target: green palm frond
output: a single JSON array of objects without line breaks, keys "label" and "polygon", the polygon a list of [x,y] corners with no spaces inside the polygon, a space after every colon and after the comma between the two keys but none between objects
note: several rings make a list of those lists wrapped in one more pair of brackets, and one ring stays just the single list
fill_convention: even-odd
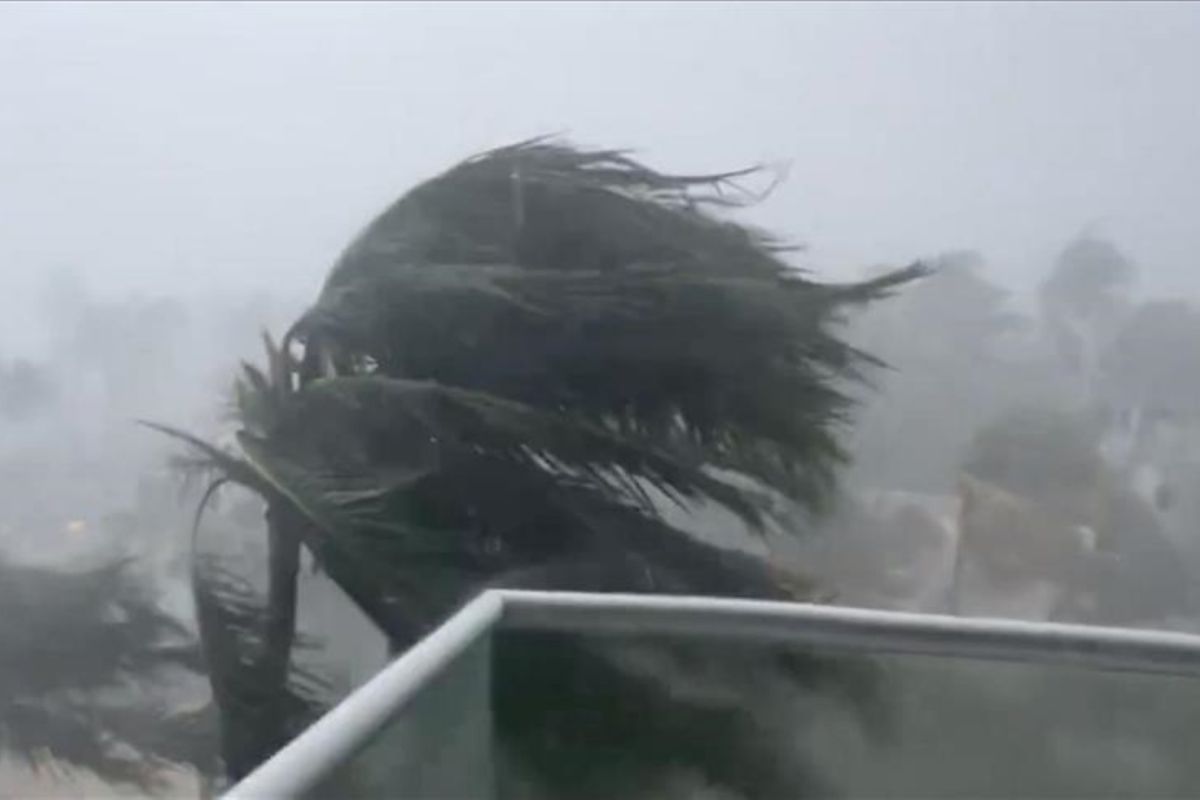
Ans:
[{"label": "green palm frond", "polygon": [[174,760],[164,728],[155,729],[157,735],[147,736],[123,722],[144,709],[134,699],[150,686],[164,686],[182,671],[198,671],[201,657],[190,632],[158,607],[152,594],[123,561],[69,571],[52,570],[0,562],[0,603],[6,611],[0,620],[0,747],[39,769],[75,768],[90,771],[107,780],[153,790],[159,787],[160,768]]},{"label": "green palm frond", "polygon": [[[757,479],[812,506],[826,496],[843,455],[833,429],[847,418],[850,406],[839,379],[856,378],[874,361],[830,333],[848,306],[876,299],[926,272],[920,264],[860,284],[825,286],[809,281],[782,259],[768,237],[713,215],[702,198],[716,199],[729,176],[664,176],[612,151],[591,152],[539,140],[485,153],[412,190],[366,229],[334,269],[316,305],[297,324],[288,336],[328,355],[338,374],[368,371],[490,393],[546,410],[558,410],[636,435]],[[513,191],[520,194],[522,214],[512,214]]]},{"label": "green palm frond", "polygon": [[228,481],[242,486],[261,495],[266,495],[269,490],[266,480],[255,470],[253,465],[237,454],[228,452],[198,436],[178,428],[151,421],[139,420],[139,424],[180,442],[188,448],[189,455],[181,459],[177,458],[176,463],[185,466],[188,472],[220,477]]},{"label": "green palm frond", "polygon": [[370,375],[317,381],[298,394],[280,425],[282,449],[296,453],[300,463],[322,464],[346,475],[367,478],[377,497],[408,490],[442,470],[451,469],[465,461],[489,458],[503,461],[511,469],[543,473],[574,486],[585,485],[614,499],[653,512],[633,477],[682,502],[703,497],[714,500],[753,525],[759,525],[766,498],[714,476],[701,462],[658,447],[653,440],[629,436],[561,412],[547,411],[496,395],[419,381]]},{"label": "green palm frond", "polygon": [[678,261],[717,270],[728,269],[728,260],[738,261],[741,268],[772,275],[779,266],[772,256],[781,244],[767,234],[708,215],[704,208],[746,205],[755,200],[732,183],[757,171],[752,169],[714,175],[676,176],[655,172],[618,151],[585,151],[554,141],[538,140],[484,152],[419,186],[382,214],[356,241],[330,275],[330,288],[363,271],[377,273],[404,262],[491,263],[516,261],[526,266],[606,267],[653,254],[652,262]]},{"label": "green palm frond", "polygon": [[[282,688],[267,682],[261,666],[266,614],[264,599],[243,579],[218,560],[211,557],[200,557],[194,569],[194,591],[201,636],[205,646],[205,658],[215,702],[219,708],[221,750],[233,775],[243,775],[279,748],[327,710],[333,699],[329,685],[318,675],[291,665],[286,683]],[[297,641],[297,647],[312,647],[310,640]]]},{"label": "green palm frond", "polygon": [[574,417],[720,467],[748,474],[787,494],[817,503],[843,455],[829,424],[845,420],[851,404],[838,379],[857,378],[872,359],[822,331],[844,304],[885,293],[894,281],[920,274],[919,267],[869,286],[828,292],[778,278],[753,280],[680,274],[678,270],[612,275],[510,267],[402,266],[387,276],[332,292],[300,321],[293,335],[328,343],[341,358],[340,374],[362,372],[354,365],[368,359],[373,373],[422,379],[509,398],[546,411],[568,410]]}]

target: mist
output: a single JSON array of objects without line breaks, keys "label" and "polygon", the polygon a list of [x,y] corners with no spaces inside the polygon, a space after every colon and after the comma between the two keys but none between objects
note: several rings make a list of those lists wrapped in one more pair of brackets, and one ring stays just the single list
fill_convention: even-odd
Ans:
[{"label": "mist", "polygon": [[28,340],[37,326],[25,303],[41,274],[64,265],[85,272],[103,292],[196,292],[288,286],[307,297],[346,240],[402,187],[495,143],[564,131],[577,141],[629,147],[666,169],[722,169],[760,161],[790,164],[789,178],[755,216],[810,247],[805,260],[823,272],[849,272],[864,264],[901,262],[945,248],[970,247],[984,252],[1004,282],[1027,288],[1070,234],[1096,224],[1147,264],[1147,281],[1168,290],[1196,288],[1188,263],[1196,244],[1188,210],[1196,204],[1200,113],[1190,99],[1200,12],[1186,5],[907,4],[895,7],[831,4],[564,5],[196,4],[15,4],[0,10],[0,175],[0,260],[6,293],[3,340]]},{"label": "mist", "polygon": [[[1192,83],[1200,68],[1200,7],[1191,4],[509,3],[8,3],[0,5],[0,561],[54,568],[115,554],[131,559],[191,631],[196,610],[188,590],[193,510],[204,489],[170,461],[180,448],[138,421],[170,424],[229,445],[235,377],[244,361],[261,364],[263,332],[278,340],[313,301],[346,245],[403,192],[473,154],[536,136],[557,135],[584,146],[623,148],[660,170],[703,174],[761,164],[770,193],[734,218],[778,233],[799,248],[787,257],[816,281],[847,282],[920,261],[931,273],[842,318],[838,335],[882,361],[845,389],[857,403],[838,432],[847,452],[835,496],[822,516],[795,509],[792,529],[761,537],[718,508],[664,504],[663,515],[701,540],[770,557],[815,579],[833,602],[868,607],[1200,632],[1200,446],[1193,423],[1200,402],[1200,276],[1191,263],[1200,249],[1200,112]],[[311,563],[301,627],[317,641],[301,660],[327,672],[333,701],[363,682],[387,659],[386,642]],[[260,582],[266,547],[247,543],[262,526],[262,505],[235,492],[215,506],[199,532]],[[902,774],[919,793],[932,767],[906,750],[851,788],[873,794]],[[1197,786],[1180,758],[1118,749],[1157,786]],[[849,774],[841,741],[871,749],[848,732],[810,746]],[[996,688],[981,714],[1005,706],[1004,681],[983,670],[960,689]],[[1072,766],[1104,786],[1106,753],[1098,743]],[[920,665],[907,677],[906,702],[928,690]],[[1044,685],[1026,675],[1010,681],[1054,695],[1063,675]],[[920,710],[906,709],[900,729],[932,725]],[[1012,528],[1004,554],[979,545]],[[953,776],[937,792],[961,792]]]}]

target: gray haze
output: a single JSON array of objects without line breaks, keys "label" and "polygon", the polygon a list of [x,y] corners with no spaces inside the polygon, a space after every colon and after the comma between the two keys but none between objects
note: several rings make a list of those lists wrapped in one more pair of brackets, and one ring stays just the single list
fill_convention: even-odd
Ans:
[{"label": "gray haze", "polygon": [[[1200,630],[1200,278],[1191,267],[1200,232],[1190,216],[1200,205],[1200,5],[1130,4],[321,4],[0,4],[0,567],[10,560],[69,564],[73,548],[133,552],[179,618],[192,620],[185,568],[192,504],[165,458],[176,446],[131,424],[136,417],[164,421],[226,442],[229,383],[239,358],[261,359],[260,329],[280,333],[315,292],[342,247],[375,214],[414,183],[477,151],[540,134],[563,132],[582,145],[635,148],[653,167],[686,172],[785,163],[789,178],[751,218],[808,246],[797,259],[825,279],[931,257],[942,270],[849,320],[847,337],[895,367],[859,397],[841,494],[826,519],[798,515],[793,537],[739,537],[735,518],[692,507],[673,509],[670,521],[716,544],[740,544],[827,580],[847,605]],[[1127,702],[1148,730],[1116,722],[1113,684],[958,664],[936,669],[900,659],[901,747],[862,742],[821,717],[814,749],[866,796],[911,785],[910,796],[961,796],[982,775],[997,796],[1052,795],[1062,779],[1080,794],[1195,796],[1200,776],[1183,730],[1196,707],[1153,682]],[[386,657],[384,643],[323,576],[305,574],[300,621],[324,642],[309,658],[327,666],[338,694],[367,679]],[[234,493],[206,516],[205,549],[229,550],[256,580],[265,560],[261,506]],[[996,740],[1029,744],[999,768],[990,749]],[[1058,281],[1033,309],[1033,288],[1049,276]],[[0,751],[0,793],[16,785]],[[86,790],[44,782],[38,790],[70,796]],[[938,736],[962,762],[948,771]],[[991,584],[1011,555],[1018,568]],[[1138,276],[1132,289],[1106,272]],[[1013,716],[1017,697],[1035,712]]]},{"label": "gray haze", "polygon": [[1191,214],[1200,199],[1200,111],[1192,84],[1200,69],[1200,7],[1189,5],[1048,5],[520,4],[88,4],[47,6],[5,3],[0,10],[0,341],[36,345],[29,296],[46,270],[74,268],[98,291],[204,293],[276,286],[306,297],[354,229],[410,183],[473,151],[539,133],[565,131],[584,143],[636,147],[657,165],[702,170],[760,160],[791,162],[790,179],[758,216],[810,245],[809,264],[832,274],[966,245],[983,251],[1003,283],[1022,285],[1041,273],[1064,241],[1090,223],[1118,241],[1143,265],[1148,283],[1170,289],[1195,287],[1190,258],[1199,249]]}]

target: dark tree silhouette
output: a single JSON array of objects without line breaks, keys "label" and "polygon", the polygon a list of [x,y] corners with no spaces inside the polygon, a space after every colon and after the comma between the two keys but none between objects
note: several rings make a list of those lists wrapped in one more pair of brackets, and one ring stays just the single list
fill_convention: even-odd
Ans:
[{"label": "dark tree silhouette", "polygon": [[[246,366],[237,391],[241,423],[237,452],[226,452],[176,430],[223,481],[247,486],[268,501],[270,584],[262,649],[244,671],[254,676],[254,709],[222,709],[254,720],[254,741],[224,742],[235,778],[271,753],[293,730],[283,693],[295,631],[296,576],[302,547],[390,637],[396,650],[407,647],[482,588],[493,586],[721,595],[781,599],[808,597],[808,583],[754,557],[703,543],[664,521],[661,502],[721,504],[755,530],[766,526],[779,510],[772,494],[819,509],[843,457],[836,433],[851,409],[842,384],[873,361],[830,333],[830,326],[852,305],[869,301],[923,272],[919,265],[855,285],[816,284],[785,263],[780,241],[717,213],[747,201],[736,182],[751,171],[681,178],[653,171],[618,151],[585,151],[542,139],[486,152],[411,190],[370,225],[335,265],[317,301],[276,347],[268,340],[266,369]],[[854,664],[775,650],[754,655],[662,643],[590,644],[571,637],[501,639],[496,656],[496,725],[503,752],[554,796],[631,796],[668,768],[689,768],[714,784],[754,797],[779,797],[819,788],[816,771],[795,757],[765,696],[782,685],[798,692],[826,686],[863,701],[869,692]],[[646,675],[630,667],[630,655],[642,651],[701,666],[737,693],[686,692],[686,676]],[[582,688],[587,699],[569,703],[564,693]]]},{"label": "dark tree silhouette", "polygon": [[211,735],[216,718],[211,709],[185,713],[153,700],[147,689],[178,679],[181,672],[200,674],[203,659],[193,634],[159,608],[147,584],[120,561],[73,569],[53,570],[3,561],[0,567],[0,714],[0,747],[40,769],[60,764],[92,772],[104,779],[149,790],[161,788],[161,768],[170,764],[189,764],[208,774],[215,766]]},{"label": "dark tree silhouette", "polygon": [[1063,363],[1087,381],[1094,379],[1100,354],[1127,311],[1128,301],[1124,294],[1136,275],[1136,267],[1126,255],[1109,241],[1092,235],[1083,235],[1070,243],[1059,256],[1053,269],[1040,288],[1043,315],[1050,335]]}]

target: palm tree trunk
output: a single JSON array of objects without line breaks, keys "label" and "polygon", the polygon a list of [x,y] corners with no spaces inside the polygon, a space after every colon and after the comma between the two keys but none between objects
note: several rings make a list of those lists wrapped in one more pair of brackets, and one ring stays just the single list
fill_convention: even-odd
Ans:
[{"label": "palm tree trunk", "polygon": [[[286,689],[296,631],[298,577],[300,562],[300,541],[296,533],[294,515],[287,509],[272,503],[266,514],[268,529],[268,593],[265,623],[262,632],[262,646],[248,672],[252,680],[237,703],[222,705],[222,749],[227,773],[232,781],[240,780],[276,752],[290,737]],[[214,690],[220,697],[230,690],[214,685]]]},{"label": "palm tree trunk", "polygon": [[266,685],[273,690],[281,688],[286,684],[296,632],[298,578],[300,563],[300,541],[294,532],[294,522],[288,519],[291,515],[283,509],[269,509],[267,514],[269,543],[268,564],[269,580],[267,618],[267,626],[264,635],[264,646],[259,667]]},{"label": "palm tree trunk", "polygon": [[273,507],[267,511],[268,533],[268,573],[269,577],[266,625],[263,636],[263,646],[256,669],[264,692],[264,712],[261,720],[263,727],[259,740],[267,752],[259,754],[258,761],[265,760],[290,737],[287,729],[286,688],[296,631],[298,582],[300,563],[300,540],[295,534],[295,520],[288,509]]}]

